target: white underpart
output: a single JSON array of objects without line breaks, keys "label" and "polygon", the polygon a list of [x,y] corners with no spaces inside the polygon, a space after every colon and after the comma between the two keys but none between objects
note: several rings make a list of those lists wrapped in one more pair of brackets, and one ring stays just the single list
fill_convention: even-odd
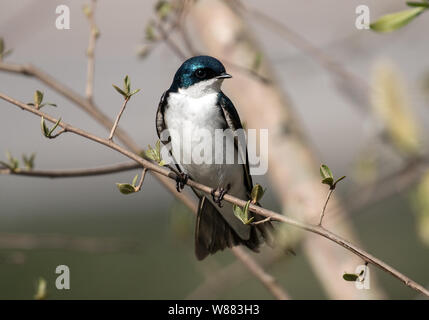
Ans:
[{"label": "white underpart", "polygon": [[[171,144],[173,154],[175,158],[180,164],[183,170],[187,173],[196,181],[214,188],[222,187],[225,188],[230,184],[230,189],[228,193],[243,199],[247,198],[244,182],[244,177],[242,164],[225,164],[227,163],[214,164],[215,152],[224,152],[224,150],[215,150],[215,129],[224,129],[225,121],[221,112],[217,104],[218,95],[222,81],[221,79],[210,79],[212,80],[202,81],[185,89],[179,89],[178,93],[170,93],[168,100],[168,107],[165,111],[164,116],[165,123],[168,129],[177,133],[179,139],[175,139],[173,134]],[[185,140],[187,136],[191,138],[192,146],[197,145],[204,146],[203,150],[212,149],[212,163],[207,163],[197,164],[193,162],[185,163],[184,158],[189,152],[181,142]],[[248,239],[250,235],[250,227],[244,224],[233,215],[232,205],[223,200],[223,207],[218,209],[222,215],[239,235],[243,239]],[[198,133],[202,130],[207,130],[210,134],[211,139],[200,141],[201,137]],[[226,144],[233,143],[233,135],[228,135]],[[207,195],[211,202],[211,196]],[[203,145],[206,143],[210,145]]]}]

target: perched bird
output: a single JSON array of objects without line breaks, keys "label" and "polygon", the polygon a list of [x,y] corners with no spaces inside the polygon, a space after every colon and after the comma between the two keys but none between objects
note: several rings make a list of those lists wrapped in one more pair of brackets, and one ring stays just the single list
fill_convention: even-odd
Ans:
[{"label": "perched bird", "polygon": [[[209,163],[196,163],[193,159],[188,163],[173,156],[181,155],[182,159],[192,153],[195,144],[202,144],[209,143],[208,148],[217,152],[224,152],[228,149],[215,150],[215,131],[229,129],[233,133],[242,127],[239,116],[232,102],[221,90],[221,85],[224,79],[231,78],[220,61],[210,56],[196,56],[185,61],[177,71],[170,87],[162,96],[158,108],[156,118],[156,126],[158,135],[162,143],[168,147],[175,160],[181,176],[177,179],[177,188],[179,192],[184,186],[188,177],[193,180],[218,190],[221,196],[215,197],[215,192],[210,195],[194,190],[200,200],[198,210],[195,233],[195,252],[198,259],[202,260],[208,255],[232,246],[244,245],[256,252],[263,238],[269,243],[272,226],[270,222],[253,225],[244,223],[234,216],[232,205],[228,203],[220,204],[224,194],[228,193],[241,199],[250,200],[250,195],[253,185],[249,170],[247,149],[240,153],[236,138],[232,134],[226,135],[227,144],[233,144],[234,158],[242,157],[242,163],[235,162],[231,164],[213,161]],[[192,147],[187,149],[183,147],[184,132],[192,132]],[[209,133],[211,139],[201,142],[197,134],[202,130]],[[176,136],[171,135],[166,139],[161,133],[166,129],[180,133]],[[260,215],[253,214],[254,222],[262,219]],[[221,155],[224,160],[227,155]]]}]

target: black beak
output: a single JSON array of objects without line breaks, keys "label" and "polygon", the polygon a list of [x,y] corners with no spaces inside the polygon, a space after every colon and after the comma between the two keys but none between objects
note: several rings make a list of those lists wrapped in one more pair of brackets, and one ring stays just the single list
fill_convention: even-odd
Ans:
[{"label": "black beak", "polygon": [[225,73],[223,73],[216,77],[216,79],[224,79],[231,78],[233,77],[229,74],[224,72]]}]

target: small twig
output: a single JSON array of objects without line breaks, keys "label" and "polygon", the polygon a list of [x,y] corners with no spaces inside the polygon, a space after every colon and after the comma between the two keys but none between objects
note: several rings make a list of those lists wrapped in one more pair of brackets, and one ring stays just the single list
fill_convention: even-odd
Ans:
[{"label": "small twig", "polygon": [[[207,274],[204,281],[197,286],[192,292],[187,295],[186,300],[202,299],[205,300],[218,298],[222,292],[228,292],[228,290],[234,288],[240,284],[248,280],[249,277],[253,275],[243,271],[242,263],[244,263],[244,261],[237,259],[238,260],[215,271]],[[286,260],[289,257],[282,252],[284,251],[273,251],[269,251],[261,252],[255,261],[259,263],[261,269],[267,269],[272,265],[277,262]],[[237,247],[236,248],[244,251],[243,248]],[[286,293],[285,291],[285,296],[290,296]],[[273,291],[270,290],[274,294]]]},{"label": "small twig", "polygon": [[94,14],[95,10],[96,0],[92,0],[90,5],[88,9],[87,15],[89,22],[90,26],[89,41],[87,52],[88,61],[87,62],[87,73],[86,92],[86,96],[88,101],[92,102],[93,98],[94,84],[95,57],[94,53],[96,40],[98,35],[98,31],[95,23]]},{"label": "small twig", "polygon": [[271,217],[267,217],[267,218],[254,222],[251,223],[251,225],[256,225],[271,221],[272,219]]},{"label": "small twig", "polygon": [[279,300],[287,300],[290,298],[279,285],[274,277],[267,273],[265,271],[262,266],[258,264],[252,259],[250,255],[245,252],[242,248],[238,247],[233,247],[232,250],[238,259],[248,266],[249,271],[260,280],[265,287]]},{"label": "small twig", "polygon": [[318,226],[322,226],[322,222],[324,217],[326,208],[333,192],[334,192],[335,188],[334,186],[334,188],[330,188],[325,202],[323,206],[322,211],[320,215],[320,219],[318,225]]},{"label": "small twig", "polygon": [[78,169],[58,170],[37,170],[33,169],[29,170],[23,169],[18,169],[14,170],[9,167],[0,167],[0,174],[7,175],[7,174],[21,176],[25,176],[47,178],[65,178],[82,177],[91,176],[102,175],[126,171],[133,170],[142,166],[134,162],[124,163],[112,165],[105,166],[96,168]]},{"label": "small twig", "polygon": [[141,190],[144,180],[147,170],[145,167],[142,171],[141,177],[139,183],[135,188],[136,193],[137,192]]},{"label": "small twig", "polygon": [[115,131],[118,125],[120,119],[126,107],[128,100],[129,102],[130,97],[126,97],[128,98],[125,98],[124,102],[120,111],[117,116],[110,133],[108,140],[112,140],[115,133]]}]

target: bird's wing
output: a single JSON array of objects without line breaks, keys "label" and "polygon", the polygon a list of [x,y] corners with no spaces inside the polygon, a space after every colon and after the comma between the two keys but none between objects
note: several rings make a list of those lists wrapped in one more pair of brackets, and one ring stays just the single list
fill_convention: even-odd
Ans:
[{"label": "bird's wing", "polygon": [[166,129],[166,125],[164,119],[164,114],[165,108],[167,104],[167,100],[169,93],[168,91],[165,91],[161,97],[158,107],[156,115],[156,126],[157,134],[159,138],[163,144],[168,144],[169,140],[162,141],[161,138],[161,132],[165,130]]},{"label": "bird's wing", "polygon": [[[228,97],[221,92],[219,98],[219,104],[221,107],[226,122],[228,126],[231,130],[235,131],[239,129],[243,129],[239,116],[233,104]],[[245,163],[243,164],[244,176],[244,182],[247,189],[249,200],[253,186],[252,178],[250,174],[248,156],[247,145],[241,146],[239,145],[240,141],[236,136],[234,142],[235,147],[238,148],[239,152],[241,155],[242,159],[245,159]],[[273,244],[273,239],[271,234],[273,230],[272,222],[266,222],[268,223],[258,224],[256,227],[259,231],[264,239],[271,245]],[[265,218],[259,215],[251,213],[251,216],[254,217],[255,221],[259,221]],[[252,240],[252,234],[251,236],[250,243],[245,244],[250,248],[249,244],[253,244],[256,248],[258,244],[257,240]],[[261,205],[258,202],[257,205]]]},{"label": "bird's wing", "polygon": [[[243,129],[239,116],[233,104],[229,98],[221,92],[219,95],[219,99],[218,102],[221,108],[226,122],[228,127],[234,132],[239,129]],[[242,146],[238,138],[234,136],[234,147],[239,150],[239,154],[244,161],[243,167],[244,175],[244,182],[249,195],[253,187],[252,178],[250,174],[248,156],[247,147],[246,145]]]},{"label": "bird's wing", "polygon": [[[157,134],[160,140],[164,145],[168,146],[171,140],[171,136],[168,136],[168,139],[161,139],[161,134],[165,129],[166,131],[167,127],[165,123],[164,116],[165,109],[167,105],[167,101],[169,93],[169,91],[165,91],[161,97],[158,107],[156,115],[156,126]],[[183,172],[182,168],[180,166],[176,160],[175,161],[174,160],[175,164],[176,167],[179,172]],[[171,147],[167,150],[169,150],[170,156],[174,159],[173,153],[172,152]]]}]

